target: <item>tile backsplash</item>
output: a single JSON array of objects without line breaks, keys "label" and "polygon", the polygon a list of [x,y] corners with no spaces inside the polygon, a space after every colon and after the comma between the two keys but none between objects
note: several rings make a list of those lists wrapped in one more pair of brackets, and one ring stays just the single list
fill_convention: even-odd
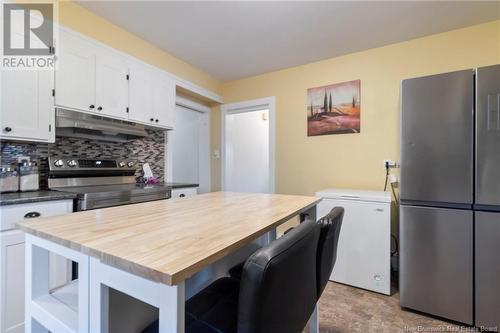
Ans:
[{"label": "tile backsplash", "polygon": [[17,162],[19,156],[28,156],[39,163],[40,181],[40,189],[47,189],[47,174],[48,170],[47,159],[50,156],[94,158],[110,158],[129,159],[137,162],[136,176],[142,175],[142,164],[149,163],[155,176],[164,181],[166,176],[165,163],[166,152],[165,147],[165,140],[166,132],[162,131],[147,130],[149,135],[146,137],[125,142],[113,142],[101,141],[93,139],[87,139],[63,137],[56,137],[55,143],[43,143],[12,141],[0,141],[0,147],[1,165],[6,165]]}]

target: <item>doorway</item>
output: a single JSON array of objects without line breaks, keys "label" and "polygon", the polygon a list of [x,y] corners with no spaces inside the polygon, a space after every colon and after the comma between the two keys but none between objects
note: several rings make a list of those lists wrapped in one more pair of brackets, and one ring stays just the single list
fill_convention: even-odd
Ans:
[{"label": "doorway", "polygon": [[176,100],[175,121],[175,126],[174,130],[168,132],[167,145],[168,145],[167,154],[167,178],[168,182],[199,184],[198,193],[206,193],[210,191],[210,144],[209,128],[210,108],[206,106],[182,97],[177,96]]},{"label": "doorway", "polygon": [[222,149],[221,162],[222,170],[221,178],[223,191],[266,193],[274,193],[275,189],[275,100],[274,96],[261,99],[225,105],[221,106],[222,130]]}]

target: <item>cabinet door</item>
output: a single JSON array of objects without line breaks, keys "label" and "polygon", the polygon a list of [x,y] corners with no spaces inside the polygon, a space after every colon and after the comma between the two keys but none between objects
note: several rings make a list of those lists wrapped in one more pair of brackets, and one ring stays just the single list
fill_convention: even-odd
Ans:
[{"label": "cabinet door", "polygon": [[146,124],[154,124],[153,96],[154,80],[153,72],[145,67],[137,66],[133,66],[130,68],[129,91],[129,118],[131,121],[140,122]]},{"label": "cabinet door", "polygon": [[127,82],[128,68],[126,63],[117,56],[113,56],[109,51],[99,49],[96,56],[96,109],[98,113],[106,116],[110,116],[114,118],[122,118],[124,119],[128,117],[127,111],[128,101],[128,80]]},{"label": "cabinet door", "polygon": [[24,268],[24,254],[25,250],[24,239],[24,233],[19,230],[13,230],[0,233],[1,265],[0,270],[1,282],[0,291],[0,300],[1,302],[0,311],[1,321],[1,333],[16,333],[24,332]]},{"label": "cabinet door", "polygon": [[89,111],[95,111],[95,54],[94,45],[61,29],[60,34],[60,39],[57,47],[59,48],[59,57],[56,67],[55,84],[56,88],[55,105],[76,110]]},{"label": "cabinet door", "polygon": [[157,80],[154,89],[154,100],[153,98],[154,118],[155,126],[165,127],[169,128],[173,128],[174,124],[175,112],[175,84],[173,80],[169,77],[164,74],[157,75]]},{"label": "cabinet door", "polygon": [[1,76],[1,108],[0,113],[1,133],[1,137],[5,139],[11,139],[37,141],[54,141],[54,108],[52,94],[53,80],[52,78],[53,72],[48,70],[13,70],[11,71],[2,71]]}]

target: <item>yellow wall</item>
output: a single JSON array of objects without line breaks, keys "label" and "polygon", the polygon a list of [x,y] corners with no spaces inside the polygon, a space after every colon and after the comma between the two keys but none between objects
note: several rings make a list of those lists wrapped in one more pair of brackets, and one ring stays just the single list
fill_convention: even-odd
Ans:
[{"label": "yellow wall", "polygon": [[[276,95],[277,120],[276,125],[276,163],[277,193],[312,194],[316,191],[328,187],[382,189],[384,181],[383,160],[387,158],[399,160],[399,88],[401,79],[500,63],[500,21],[488,23],[339,57],[222,84],[222,95],[226,103],[234,102]],[[306,92],[307,88],[356,79],[361,79],[361,134],[354,134],[307,137],[306,128]],[[218,108],[214,108],[212,120],[212,149],[220,149],[220,115]],[[220,160],[212,159],[212,180],[214,189],[220,188]]]},{"label": "yellow wall", "polygon": [[[162,50],[156,46],[94,14],[82,7],[74,3],[67,1],[59,1],[59,22],[65,26],[97,40],[114,48],[127,53],[133,56],[167,71],[189,81],[212,91],[216,93],[220,93],[220,82],[206,73],[183,61]],[[181,31],[174,31],[173,33],[181,33]]]}]

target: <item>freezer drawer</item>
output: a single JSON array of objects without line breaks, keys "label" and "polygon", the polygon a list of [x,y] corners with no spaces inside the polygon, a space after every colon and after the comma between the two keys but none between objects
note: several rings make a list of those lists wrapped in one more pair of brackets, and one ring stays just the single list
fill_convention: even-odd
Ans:
[{"label": "freezer drawer", "polygon": [[407,206],[401,206],[400,233],[400,302],[401,306],[460,322],[472,325],[473,319],[473,211]]},{"label": "freezer drawer", "polygon": [[500,258],[498,254],[500,253],[500,213],[476,212],[476,233],[475,231],[476,240],[475,244],[476,248],[475,257],[476,255],[476,309],[476,326],[492,327],[496,327],[500,328]]},{"label": "freezer drawer", "polygon": [[403,201],[435,202],[471,205],[473,200],[473,140],[474,124],[473,101],[473,70],[465,70],[456,72],[406,80],[402,82],[401,165],[401,197]]},{"label": "freezer drawer", "polygon": [[485,206],[500,205],[500,183],[498,179],[500,167],[500,65],[485,67],[477,69],[476,84],[477,95],[476,102],[476,155],[476,204]]}]

